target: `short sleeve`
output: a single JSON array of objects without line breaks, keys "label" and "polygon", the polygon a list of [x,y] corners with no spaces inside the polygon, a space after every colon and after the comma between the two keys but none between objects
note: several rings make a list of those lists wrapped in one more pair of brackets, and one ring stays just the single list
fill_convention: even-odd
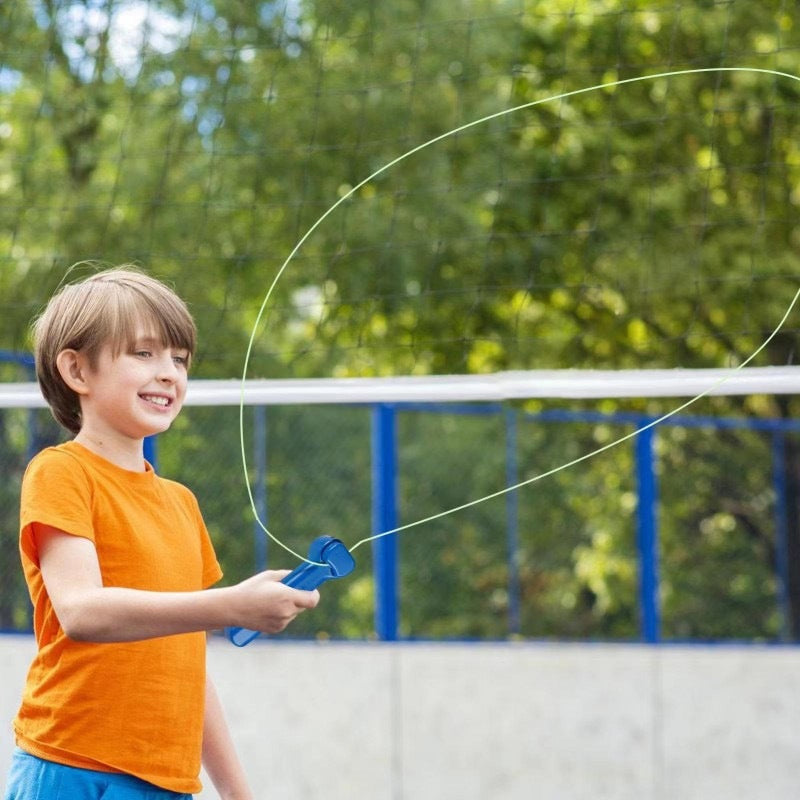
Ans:
[{"label": "short sleeve", "polygon": [[23,546],[33,523],[38,523],[56,528],[70,534],[94,541],[95,536],[92,521],[92,487],[90,478],[77,460],[69,453],[52,448],[43,451],[30,462],[22,481],[20,507],[20,525]]}]

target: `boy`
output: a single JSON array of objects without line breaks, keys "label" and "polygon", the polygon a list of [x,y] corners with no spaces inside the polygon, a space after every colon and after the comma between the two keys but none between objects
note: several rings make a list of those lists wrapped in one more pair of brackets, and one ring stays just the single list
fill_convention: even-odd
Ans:
[{"label": "boy", "polygon": [[232,744],[215,690],[205,673],[205,630],[236,625],[269,632],[281,631],[300,611],[317,605],[319,594],[292,589],[279,582],[286,572],[267,571],[229,588],[209,589],[222,575],[194,496],[184,486],[157,476],[143,458],[143,438],[167,430],[183,404],[190,361],[195,349],[195,325],[185,305],[168,287],[136,270],[117,267],[61,289],[34,326],[37,378],[54,417],[75,435],[70,442],[44,450],[28,465],[22,484],[20,547],[23,567],[33,604],[37,649],[14,725],[17,741],[5,800],[48,798],[123,800],[186,798],[201,788],[198,778],[201,761],[223,800],[253,799]]}]

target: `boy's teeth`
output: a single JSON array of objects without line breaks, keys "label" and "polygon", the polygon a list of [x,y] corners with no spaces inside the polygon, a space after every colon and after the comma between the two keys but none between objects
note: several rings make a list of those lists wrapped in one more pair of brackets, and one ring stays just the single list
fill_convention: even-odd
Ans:
[{"label": "boy's teeth", "polygon": [[165,406],[169,403],[168,399],[163,397],[151,396],[145,395],[143,398],[151,402],[153,402],[159,405]]}]

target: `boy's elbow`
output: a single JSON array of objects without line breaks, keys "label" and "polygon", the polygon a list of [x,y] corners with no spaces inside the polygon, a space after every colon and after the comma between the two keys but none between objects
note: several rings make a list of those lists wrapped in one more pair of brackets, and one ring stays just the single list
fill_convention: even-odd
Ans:
[{"label": "boy's elbow", "polygon": [[92,635],[87,625],[82,621],[78,615],[67,614],[59,614],[59,623],[66,637],[75,642],[88,642],[92,640]]},{"label": "boy's elbow", "polygon": [[78,625],[71,625],[69,626],[62,626],[66,637],[75,642],[83,643],[100,641],[96,632],[89,630],[86,626]]},{"label": "boy's elbow", "polygon": [[56,610],[56,615],[64,635],[71,640],[77,642],[94,642],[102,640],[102,632],[100,624],[100,620],[96,614],[89,613],[78,604],[68,605]]}]

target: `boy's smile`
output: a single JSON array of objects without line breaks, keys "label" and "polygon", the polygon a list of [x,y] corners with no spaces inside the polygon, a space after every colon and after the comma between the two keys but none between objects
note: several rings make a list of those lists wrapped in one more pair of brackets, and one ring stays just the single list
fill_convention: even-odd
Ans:
[{"label": "boy's smile", "polygon": [[172,403],[172,399],[168,397],[157,395],[142,395],[143,399],[149,402],[151,402],[159,406],[166,407]]}]

